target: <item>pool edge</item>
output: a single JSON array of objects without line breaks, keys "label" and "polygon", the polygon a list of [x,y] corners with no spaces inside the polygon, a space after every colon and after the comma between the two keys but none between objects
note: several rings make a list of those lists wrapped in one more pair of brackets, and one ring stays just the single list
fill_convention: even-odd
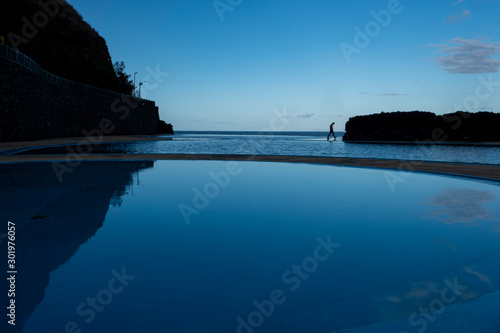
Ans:
[{"label": "pool edge", "polygon": [[[191,160],[220,161],[245,161],[268,162],[295,163],[313,164],[380,169],[387,170],[403,174],[410,172],[433,173],[432,174],[456,176],[489,181],[500,182],[500,166],[480,164],[464,164],[445,162],[437,162],[406,160],[372,159],[364,158],[330,157],[296,156],[274,155],[243,155],[233,154],[229,155],[209,154],[93,154],[91,155],[78,155],[78,160],[98,161],[117,160]],[[71,156],[65,155],[5,155],[0,157],[0,163],[43,162],[61,161],[59,162],[72,161]]]}]

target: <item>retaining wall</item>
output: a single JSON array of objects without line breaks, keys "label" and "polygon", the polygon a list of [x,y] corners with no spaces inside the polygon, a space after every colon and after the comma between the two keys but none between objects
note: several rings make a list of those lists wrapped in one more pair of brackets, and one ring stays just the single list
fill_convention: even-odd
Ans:
[{"label": "retaining wall", "polygon": [[73,87],[67,84],[63,85],[47,79],[26,67],[6,58],[0,58],[0,141],[18,141],[33,140],[63,137],[82,137],[86,133],[98,130],[105,135],[128,135],[155,134],[159,133],[158,125],[159,121],[158,107],[153,102],[90,87],[83,89],[75,83]]}]

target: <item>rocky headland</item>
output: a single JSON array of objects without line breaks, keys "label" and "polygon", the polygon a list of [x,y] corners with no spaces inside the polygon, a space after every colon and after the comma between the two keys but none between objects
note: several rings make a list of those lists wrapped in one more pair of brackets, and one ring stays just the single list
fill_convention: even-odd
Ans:
[{"label": "rocky headland", "polygon": [[66,137],[88,136],[84,133],[99,131],[103,135],[138,135],[173,134],[172,125],[159,120],[159,109],[154,102],[134,97],[134,83],[125,71],[125,64],[121,62],[112,62],[106,41],[97,31],[86,22],[73,6],[65,0],[5,0],[1,9],[6,15],[0,22],[0,142],[35,140]]},{"label": "rocky headland", "polygon": [[346,124],[346,132],[342,140],[349,142],[398,142],[421,143],[451,143],[456,142],[475,143],[500,142],[500,114],[491,112],[481,112],[473,113],[460,111],[443,115],[437,115],[433,113],[420,111],[402,112],[401,111],[352,117]]}]

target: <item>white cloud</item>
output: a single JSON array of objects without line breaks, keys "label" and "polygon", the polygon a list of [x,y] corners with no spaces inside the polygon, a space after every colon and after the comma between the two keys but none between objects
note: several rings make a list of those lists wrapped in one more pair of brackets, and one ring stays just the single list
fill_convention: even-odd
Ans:
[{"label": "white cloud", "polygon": [[312,113],[304,113],[302,114],[294,116],[297,118],[301,118],[305,119],[313,117],[316,114]]},{"label": "white cloud", "polygon": [[500,43],[496,42],[490,43],[488,44],[480,39],[469,39],[455,38],[449,42],[456,45],[440,44],[434,44],[429,46],[440,48],[439,53],[449,53],[449,55],[435,58],[438,65],[443,67],[443,69],[450,73],[457,74],[472,74],[498,72],[500,69],[500,60],[493,58],[494,55],[500,52]]},{"label": "white cloud", "polygon": [[401,93],[384,93],[380,94],[377,94],[377,96],[409,96],[409,94]]},{"label": "white cloud", "polygon": [[469,10],[464,10],[461,14],[457,15],[452,15],[448,18],[446,22],[449,23],[454,23],[462,21],[466,19],[471,13],[471,11]]},{"label": "white cloud", "polygon": [[410,96],[410,94],[404,93],[382,93],[374,94],[367,92],[359,92],[358,94],[362,95],[366,95],[383,96],[392,96],[390,97],[399,96]]},{"label": "white cloud", "polygon": [[459,0],[455,2],[450,5],[450,6],[454,6],[459,4],[465,1],[466,0]]},{"label": "white cloud", "polygon": [[189,122],[200,123],[204,123],[208,122],[208,119],[206,118],[192,118],[187,120]]},{"label": "white cloud", "polygon": [[496,196],[489,191],[477,190],[464,188],[462,189],[446,189],[439,192],[432,198],[428,204],[438,208],[429,215],[433,217],[439,217],[446,223],[471,223],[478,220],[499,220],[499,218],[495,212],[487,208],[487,204],[496,200]]},{"label": "white cloud", "polygon": [[232,121],[215,121],[212,123],[217,124],[236,124],[236,122]]}]

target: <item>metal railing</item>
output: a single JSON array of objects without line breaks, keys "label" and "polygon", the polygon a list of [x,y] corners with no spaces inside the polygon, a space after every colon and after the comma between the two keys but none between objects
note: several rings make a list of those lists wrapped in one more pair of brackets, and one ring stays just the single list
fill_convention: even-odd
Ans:
[{"label": "metal railing", "polygon": [[6,45],[0,44],[0,57],[17,64],[23,67],[41,77],[46,81],[53,83],[62,87],[69,88],[89,93],[105,95],[106,96],[119,97],[124,94],[113,91],[100,88],[65,79],[50,73],[45,70],[29,57],[22,53]]}]

